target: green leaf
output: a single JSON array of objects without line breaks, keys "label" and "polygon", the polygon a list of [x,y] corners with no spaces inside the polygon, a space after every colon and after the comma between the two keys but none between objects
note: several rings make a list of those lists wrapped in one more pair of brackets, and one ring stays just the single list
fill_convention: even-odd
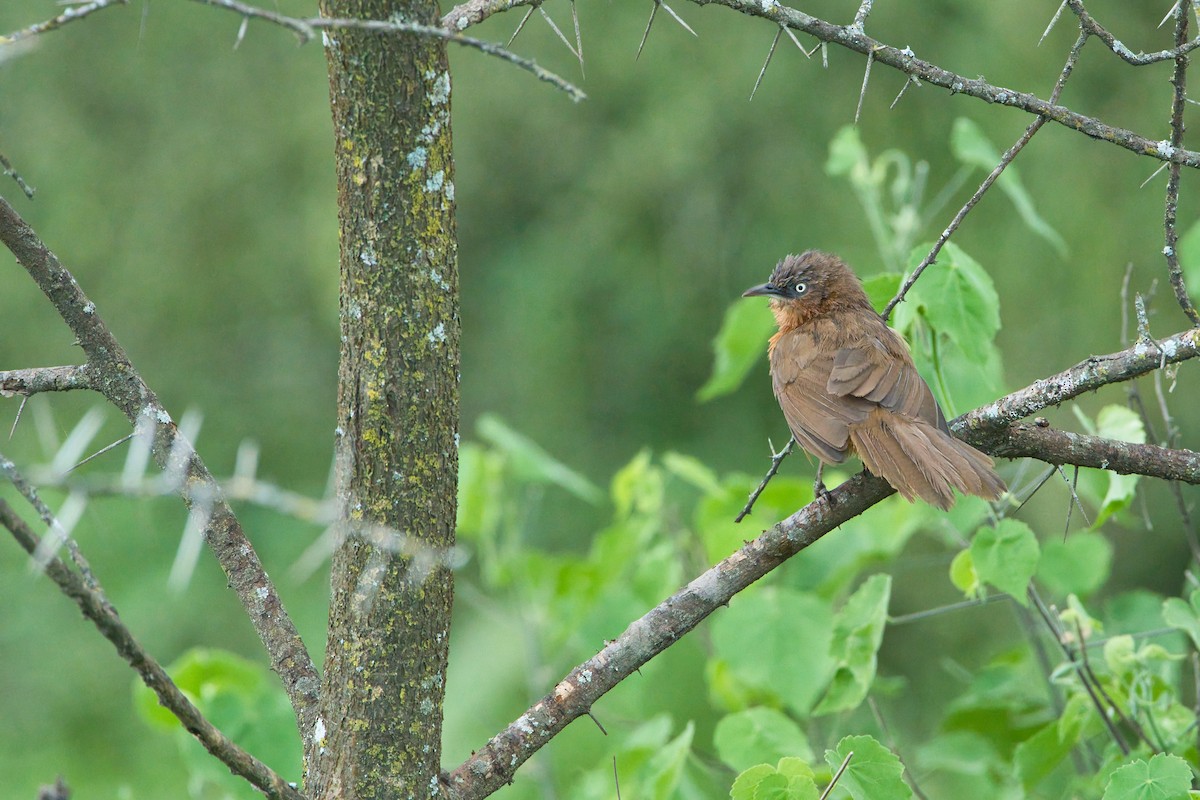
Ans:
[{"label": "green leaf", "polygon": [[[1128,407],[1116,405],[1107,405],[1097,415],[1095,435],[1116,440],[1143,444],[1147,439],[1142,419]],[[1133,501],[1139,479],[1139,475],[1122,475],[1106,471],[1108,486],[1092,528],[1097,528],[1111,516],[1129,507]]]},{"label": "green leaf", "polygon": [[1195,298],[1200,291],[1200,219],[1190,226],[1177,243],[1177,251],[1178,257],[1184,277],[1185,285],[1190,295]]},{"label": "green leaf", "polygon": [[980,579],[1011,595],[1015,600],[1023,605],[1027,604],[1026,590],[1038,566],[1040,549],[1035,535],[1025,523],[1011,518],[1002,519],[995,527],[983,527],[976,532],[970,547],[973,563]]},{"label": "green leaf", "polygon": [[959,552],[953,559],[950,566],[949,573],[952,584],[961,591],[969,598],[977,598],[981,596],[982,584],[974,565],[971,549],[966,549]]},{"label": "green leaf", "polygon": [[671,800],[679,783],[687,759],[691,753],[691,745],[694,734],[694,723],[689,721],[684,730],[652,756],[647,765],[646,772],[641,784],[643,791],[636,793],[638,797],[653,798],[657,800]]},{"label": "green leaf", "polygon": [[713,735],[714,746],[720,759],[735,769],[744,770],[752,765],[767,762],[774,762],[783,757],[797,757],[807,761],[812,760],[813,754],[806,736],[796,723],[775,708],[756,707],[727,715],[718,722]]},{"label": "green leaf", "polygon": [[616,509],[617,519],[623,519],[635,512],[645,515],[655,514],[663,507],[664,491],[662,470],[652,464],[651,452],[644,447],[633,459],[616,473],[611,482],[610,493]]},{"label": "green leaf", "polygon": [[1192,772],[1185,760],[1175,755],[1157,754],[1147,762],[1142,759],[1137,759],[1115,770],[1111,775],[1101,800],[1180,800],[1187,798],[1191,786]]},{"label": "green leaf", "polygon": [[844,737],[835,749],[826,751],[825,759],[831,770],[835,772],[852,752],[853,754],[846,769],[839,780],[838,786],[846,789],[854,800],[907,800],[913,793],[903,778],[904,769],[898,757],[871,736],[861,735]]},{"label": "green leaf", "polygon": [[1073,533],[1064,540],[1051,540],[1044,545],[1036,576],[1051,592],[1064,597],[1069,594],[1088,595],[1102,587],[1110,574],[1113,554],[1112,545],[1102,536],[1091,531]]},{"label": "green leaf", "polygon": [[[936,262],[926,269],[896,311],[896,328],[909,336],[918,319],[922,319],[938,334],[945,336],[958,347],[969,360],[979,362],[986,360],[995,346],[994,337],[1000,328],[999,298],[990,276],[981,265],[955,244],[947,242]],[[920,245],[912,251],[910,268],[915,268],[929,251],[929,246]]]},{"label": "green leaf", "polygon": [[863,287],[874,309],[881,313],[886,306],[899,290],[904,277],[899,273],[891,272],[877,274],[863,280]]},{"label": "green leaf", "polygon": [[[1016,167],[1010,163],[995,184],[1008,196],[1027,227],[1054,247],[1060,256],[1067,256],[1066,242],[1059,233],[1036,212],[1031,196],[1023,186]],[[956,159],[965,164],[991,172],[1000,161],[1001,155],[977,124],[966,118],[959,118],[954,121],[951,136],[951,149]]]},{"label": "green leaf", "polygon": [[758,787],[765,778],[778,774],[776,769],[769,764],[758,764],[747,769],[739,774],[732,785],[730,792],[731,800],[755,800]]},{"label": "green leaf", "polygon": [[[1013,761],[1017,777],[1027,792],[1051,774],[1068,756],[1080,738],[1085,718],[1078,714],[1064,715],[1063,719],[1050,722],[1031,737],[1017,746],[1014,752]],[[1078,695],[1073,698],[1082,701],[1084,697]]]},{"label": "green leaf", "polygon": [[713,341],[714,361],[712,374],[706,383],[697,391],[697,401],[704,402],[731,393],[739,388],[752,367],[764,361],[767,349],[767,342],[775,326],[774,318],[761,301],[748,301],[744,299],[735,302],[727,309],[720,330]]},{"label": "green leaf", "polygon": [[715,472],[697,458],[670,451],[663,454],[662,462],[667,471],[685,481],[707,495],[724,496],[727,492],[726,488],[721,484]]},{"label": "green leaf", "polygon": [[798,713],[806,713],[821,695],[835,667],[829,653],[832,636],[833,614],[829,602],[814,595],[776,587],[765,587],[758,591],[740,593],[726,611],[712,619],[712,641],[716,656],[728,664],[731,674],[750,689],[769,691]]},{"label": "green leaf", "polygon": [[497,416],[490,414],[485,414],[478,419],[477,428],[479,436],[505,455],[509,459],[514,475],[527,482],[556,485],[585,501],[594,504],[602,504],[604,497],[602,490],[584,477],[553,457],[530,439],[512,429]]},{"label": "green leaf", "polygon": [[875,676],[878,650],[883,638],[891,587],[891,577],[884,574],[877,574],[867,579],[847,601],[835,619],[831,654],[836,663],[836,670],[827,692],[813,713],[825,714],[857,707],[867,695]]},{"label": "green leaf", "polygon": [[1190,602],[1186,602],[1179,598],[1169,598],[1163,602],[1162,611],[1163,618],[1167,625],[1185,632],[1191,639],[1194,646],[1200,649],[1200,589],[1192,592],[1189,598]]},{"label": "green leaf", "polygon": [[855,167],[866,164],[868,158],[867,152],[860,139],[857,128],[848,125],[841,128],[830,142],[829,153],[825,168],[829,175],[834,176],[849,174]]},{"label": "green leaf", "polygon": [[1138,414],[1126,406],[1112,404],[1103,407],[1097,416],[1096,423],[1096,434],[1103,437],[1123,441],[1137,443],[1146,443],[1146,434],[1143,421]]}]

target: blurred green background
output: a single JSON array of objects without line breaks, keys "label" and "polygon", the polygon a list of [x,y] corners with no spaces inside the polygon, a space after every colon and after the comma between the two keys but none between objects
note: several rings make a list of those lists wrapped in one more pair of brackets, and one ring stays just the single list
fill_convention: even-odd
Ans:
[{"label": "blurred green background", "polygon": [[[747,100],[776,30],[720,6],[673,5],[699,35],[698,39],[661,13],[640,60],[633,59],[651,4],[579,3],[587,77],[541,18],[533,17],[512,47],[581,85],[590,97],[578,105],[529,74],[471,50],[451,50],[462,300],[462,433],[470,441],[480,415],[492,412],[601,486],[642,447],[692,454],[719,472],[759,473],[786,433],[762,365],[736,394],[701,405],[694,396],[712,369],[711,343],[727,306],[786,254],[811,247],[836,250],[866,276],[882,265],[848,184],[825,173],[829,140],[854,117],[863,75],[862,57],[830,47],[827,70],[783,39],[754,101]],[[215,473],[228,474],[243,439],[260,443],[262,477],[313,496],[325,491],[331,453],[338,341],[336,212],[324,60],[319,41],[299,48],[289,32],[253,21],[237,49],[238,16],[185,0],[140,0],[0,52],[0,149],[38,193],[30,203],[8,182],[2,190],[73,272],[149,382],[176,416],[191,408],[205,416],[197,447]],[[1166,289],[1162,249],[1163,174],[1139,188],[1159,164],[1049,124],[1018,159],[1018,169],[1042,216],[1066,238],[1065,259],[1031,233],[1002,194],[989,194],[954,238],[990,272],[1000,295],[1006,384],[1013,389],[1096,354],[1121,349],[1121,278],[1132,264],[1131,291],[1152,291],[1152,332],[1172,334],[1187,324]],[[182,792],[186,782],[172,740],[147,728],[132,710],[129,670],[13,545],[0,545],[0,774],[7,797],[26,797],[61,773],[82,796],[136,798]],[[186,515],[178,502],[106,498],[91,503],[76,534],[127,623],[165,663],[197,644],[257,655],[258,642],[207,556],[184,593],[167,588],[166,578]],[[1037,46],[1057,4],[965,3],[877,4],[867,32],[948,69],[1046,97],[1076,32],[1070,14]],[[876,65],[857,130],[872,154],[894,147],[929,165],[930,195],[954,177],[948,136],[955,117],[968,116],[1005,149],[1030,121],[1022,113],[916,86],[891,110],[902,77]],[[447,763],[464,756],[551,684],[530,680],[514,665],[484,678],[507,631],[480,618],[477,600],[459,605],[447,717]],[[1169,64],[1132,70],[1092,42],[1062,99],[1071,108],[1159,139],[1167,136]],[[80,355],[55,313],[12,259],[0,258],[0,369],[75,363]],[[327,575],[297,578],[289,571],[320,529],[248,507],[243,519],[311,648],[322,649]],[[1143,486],[1153,530],[1109,526],[1119,565],[1113,587],[1178,592],[1187,556],[1166,488]],[[1,450],[22,464],[40,462],[96,398],[36,397]],[[551,548],[580,550],[610,512],[551,489],[526,521],[530,540]],[[1163,6],[1097,0],[1088,7],[1134,50],[1169,47]],[[931,638],[965,647],[992,635],[974,618],[889,638],[883,655],[892,672],[919,673]],[[896,579],[893,614],[952,600],[949,585],[930,588],[928,560],[916,552]],[[1198,435],[1195,369],[1183,368],[1171,403],[1185,446]],[[0,5],[0,32],[14,31],[61,10],[48,0],[12,0]],[[1055,480],[1022,513],[1051,532],[1061,529],[1067,494]],[[520,20],[512,12],[485,22],[473,35],[505,42]],[[834,21],[850,21],[857,3],[823,0],[804,10]],[[933,239],[982,177],[975,175],[919,239]],[[1194,175],[1184,174],[1180,229],[1195,221]],[[268,6],[297,15],[315,14],[313,3],[280,0]],[[1089,411],[1126,395],[1114,388],[1081,402]],[[100,442],[124,435],[122,420],[110,410]],[[19,401],[0,400],[0,430],[11,427]],[[467,686],[503,697],[482,713]],[[545,7],[565,30],[572,24],[566,4]],[[808,477],[811,468],[795,457],[783,472]],[[1065,409],[1050,415],[1057,425],[1076,427]],[[120,454],[92,469],[119,470]]]}]

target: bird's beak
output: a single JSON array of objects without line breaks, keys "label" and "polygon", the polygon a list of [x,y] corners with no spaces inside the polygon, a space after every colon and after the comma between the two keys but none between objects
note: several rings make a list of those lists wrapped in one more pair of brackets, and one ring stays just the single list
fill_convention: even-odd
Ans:
[{"label": "bird's beak", "polygon": [[766,296],[782,296],[780,290],[771,283],[766,283],[747,289],[742,295],[743,297]]}]

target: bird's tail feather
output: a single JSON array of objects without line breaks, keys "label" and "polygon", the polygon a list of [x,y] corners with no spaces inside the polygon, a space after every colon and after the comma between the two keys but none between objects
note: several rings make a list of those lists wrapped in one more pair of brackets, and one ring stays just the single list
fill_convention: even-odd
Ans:
[{"label": "bird's tail feather", "polygon": [[927,423],[895,418],[886,412],[876,411],[869,415],[867,421],[851,427],[850,436],[855,449],[870,472],[888,481],[903,496],[910,501],[917,497],[946,511],[955,503],[953,489],[990,500],[998,499],[1006,490],[1006,486],[994,470],[992,458]]}]

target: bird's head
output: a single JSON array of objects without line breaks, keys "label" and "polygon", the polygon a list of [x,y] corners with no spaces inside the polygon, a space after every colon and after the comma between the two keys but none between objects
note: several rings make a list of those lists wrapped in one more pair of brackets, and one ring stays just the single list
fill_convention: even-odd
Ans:
[{"label": "bird's head", "polygon": [[858,278],[843,261],[835,255],[810,249],[798,255],[788,255],[777,264],[768,282],[745,290],[743,297],[767,296],[771,298],[771,305],[781,327],[793,327],[841,305],[869,304]]}]

